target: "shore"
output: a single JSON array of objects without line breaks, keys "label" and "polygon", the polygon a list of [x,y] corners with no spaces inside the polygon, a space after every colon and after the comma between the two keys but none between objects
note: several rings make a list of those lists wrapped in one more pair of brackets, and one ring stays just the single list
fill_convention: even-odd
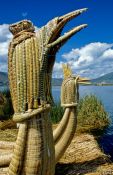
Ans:
[{"label": "shore", "polygon": [[56,174],[54,175],[109,175],[107,174],[112,175],[113,173],[113,164],[110,160],[108,156],[103,153],[100,149],[93,135],[92,135],[85,133],[84,134],[76,135],[75,133],[75,136],[72,141],[71,145],[70,145],[62,158],[56,167]]},{"label": "shore", "polygon": [[[56,166],[56,170],[55,175],[109,175],[107,174],[112,175],[113,173],[113,164],[110,160],[108,156],[103,153],[99,147],[99,146],[93,135],[86,133],[76,133],[70,145],[62,158]],[[13,144],[16,139],[17,134],[17,130],[15,129],[9,129],[5,130],[0,130],[0,140],[11,141],[12,141]],[[13,152],[13,147],[12,150],[8,148],[2,148],[4,147],[0,148],[0,155],[9,153]],[[6,167],[2,168],[1,166],[0,171],[0,175],[6,175],[7,170],[8,168]]]}]

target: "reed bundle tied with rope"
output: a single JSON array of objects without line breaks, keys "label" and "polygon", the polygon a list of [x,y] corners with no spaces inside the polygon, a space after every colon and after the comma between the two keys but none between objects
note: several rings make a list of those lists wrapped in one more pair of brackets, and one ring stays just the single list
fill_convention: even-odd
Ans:
[{"label": "reed bundle tied with rope", "polygon": [[[49,122],[48,115],[48,111],[50,110],[50,106],[44,99],[43,94],[39,90],[39,86],[43,80],[41,80],[40,71],[42,71],[40,67],[39,53],[38,40],[34,32],[34,28],[31,22],[26,20],[10,26],[10,31],[15,35],[10,45],[9,50],[9,76],[11,95],[14,109],[15,113],[13,117],[13,120],[20,124],[18,135],[14,152],[9,168],[9,174],[21,174],[21,175],[25,173],[34,175],[42,171],[42,174],[53,174],[54,168],[49,169],[48,167],[54,165],[54,148],[51,144],[53,145],[52,140],[52,129],[50,126],[48,132],[48,128]],[[48,155],[51,154],[52,156]]]},{"label": "reed bundle tied with rope", "polygon": [[[12,43],[11,41],[9,48],[8,61],[8,67],[9,81],[12,100],[13,105],[14,109],[14,113],[13,120],[18,123],[20,123],[19,130],[15,146],[13,155],[10,163],[8,171],[8,175],[54,175],[55,169],[55,165],[63,154],[70,143],[76,127],[76,103],[75,96],[77,96],[74,88],[77,82],[72,78],[68,81],[72,83],[66,83],[65,92],[65,97],[62,102],[66,109],[63,117],[57,129],[52,133],[52,126],[49,115],[49,111],[53,102],[53,99],[51,93],[51,86],[52,72],[56,54],[60,47],[65,44],[66,41],[76,33],[87,26],[86,24],[81,25],[74,28],[62,36],[60,36],[63,29],[67,22],[79,15],[88,9],[80,9],[60,17],[57,17],[48,22],[47,24],[36,32],[34,27],[32,23],[28,20],[24,20],[14,24],[10,25],[10,30],[13,35]],[[67,86],[72,89],[74,94],[69,97],[68,93]],[[63,130],[61,130],[62,124],[65,126]]]}]

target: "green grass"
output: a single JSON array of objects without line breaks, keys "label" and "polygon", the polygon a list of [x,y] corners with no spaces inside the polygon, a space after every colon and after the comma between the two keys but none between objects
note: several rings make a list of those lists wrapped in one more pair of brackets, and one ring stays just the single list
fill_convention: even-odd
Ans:
[{"label": "green grass", "polygon": [[64,110],[61,106],[60,102],[56,104],[52,107],[50,114],[52,122],[52,123],[56,124],[57,123],[61,120],[64,113]]},{"label": "green grass", "polygon": [[[90,96],[85,96],[84,98],[80,99],[78,107],[78,118],[77,116],[78,123],[77,128],[78,132],[90,132],[94,130],[103,130],[103,128],[108,126],[110,122],[110,120],[107,112],[106,112],[104,107],[102,103],[97,97],[93,95],[88,95]],[[11,118],[11,117],[13,114],[14,113],[11,100],[10,94],[8,91],[4,91],[3,94],[6,100],[5,99],[5,104],[2,106],[0,106],[0,120],[5,120]],[[52,123],[55,124],[59,122],[61,120],[64,113],[64,109],[61,107],[60,102],[53,107],[50,113],[51,119],[52,119]]]},{"label": "green grass", "polygon": [[88,131],[99,130],[103,130],[103,128],[107,127],[110,123],[110,119],[108,114],[105,110],[104,105],[102,103],[96,96],[92,95],[87,95],[89,96],[86,96],[80,100],[78,108],[78,129],[82,130],[82,129],[87,131],[90,130]]},{"label": "green grass", "polygon": [[13,114],[14,113],[11,99],[10,92],[8,91],[3,91],[2,93],[5,99],[4,105],[0,106],[0,118],[1,120],[5,120],[11,118],[11,117]]},{"label": "green grass", "polygon": [[[78,118],[77,116],[78,123],[77,128],[78,132],[91,132],[95,130],[102,130],[110,124],[110,119],[108,113],[106,112],[102,103],[97,97],[93,95],[88,95],[90,96],[85,96],[84,98],[80,99],[78,107]],[[51,118],[53,123],[58,123],[61,119],[63,115],[64,111],[62,107],[61,108],[60,103],[59,103],[55,105],[56,106],[52,108],[51,113]]]}]

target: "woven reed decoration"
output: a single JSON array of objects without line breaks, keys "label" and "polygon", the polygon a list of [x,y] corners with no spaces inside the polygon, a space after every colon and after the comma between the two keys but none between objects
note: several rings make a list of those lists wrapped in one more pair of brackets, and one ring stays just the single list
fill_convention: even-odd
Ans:
[{"label": "woven reed decoration", "polygon": [[[54,166],[55,168],[54,161],[54,146],[52,136],[52,129],[50,122],[48,118],[48,111],[50,108],[50,104],[47,105],[47,100],[45,99],[43,91],[39,91],[39,89],[43,88],[43,81],[46,77],[45,76],[44,69],[41,68],[41,64],[42,60],[39,59],[39,41],[34,32],[34,28],[31,22],[25,20],[18,23],[14,24],[10,26],[10,31],[15,35],[10,45],[9,50],[9,77],[11,94],[15,113],[12,119],[17,122],[21,122],[13,156],[9,168],[9,172],[8,170],[9,175],[16,174],[14,175],[21,174],[30,174],[34,175],[42,173],[43,174],[54,174]],[[49,126],[49,133],[48,131],[48,127],[46,127],[47,123]],[[52,140],[51,142],[48,140]]]},{"label": "woven reed decoration", "polygon": [[[69,127],[71,132],[68,133],[67,129],[63,133],[61,138],[54,147],[54,142],[52,130],[52,126],[49,115],[50,104],[53,104],[53,100],[51,92],[51,84],[53,65],[54,65],[56,53],[65,42],[76,33],[87,26],[86,24],[81,25],[76,27],[62,36],[60,36],[63,29],[66,23],[88,9],[80,9],[63,16],[57,17],[50,21],[43,27],[36,32],[33,25],[30,21],[24,20],[14,24],[10,25],[10,31],[12,32],[13,36],[12,42],[10,43],[8,55],[8,67],[9,81],[12,100],[15,114],[14,115],[13,120],[20,124],[18,135],[14,150],[14,153],[9,166],[8,175],[54,175],[55,167],[55,161],[58,160],[61,155],[65,150],[72,137],[73,133],[74,122],[69,120],[66,128]],[[68,116],[72,116],[71,117],[73,121],[75,114],[75,106],[76,101],[74,98],[76,94],[75,92],[71,97],[63,95],[64,97],[62,101],[64,105],[68,104],[68,107],[65,106],[67,110],[69,110]],[[63,86],[65,93],[68,93],[67,86],[73,90],[75,87],[75,82],[72,77],[67,84]],[[62,143],[62,137],[65,141],[65,148]],[[60,151],[58,146],[61,142],[62,147]],[[74,105],[72,108],[72,102]],[[67,140],[66,138],[67,133]]]},{"label": "woven reed decoration", "polygon": [[67,65],[63,65],[64,77],[64,79],[61,88],[61,105],[66,108],[65,109],[64,115],[58,127],[54,132],[55,150],[55,159],[56,163],[57,163],[64,153],[71,142],[76,130],[77,120],[77,92],[78,82],[77,84],[78,77],[74,77],[72,76],[72,72],[69,66]]},{"label": "woven reed decoration", "polygon": [[71,69],[68,64],[64,64],[63,66],[64,78],[61,88],[61,107],[62,105],[65,109],[65,111],[61,121],[60,122],[58,126],[54,131],[53,134],[55,146],[55,162],[57,163],[64,153],[71,142],[75,133],[77,124],[77,105],[79,101],[79,83],[82,84],[87,84],[89,80],[88,78],[85,78],[77,76],[73,76],[72,73]]}]

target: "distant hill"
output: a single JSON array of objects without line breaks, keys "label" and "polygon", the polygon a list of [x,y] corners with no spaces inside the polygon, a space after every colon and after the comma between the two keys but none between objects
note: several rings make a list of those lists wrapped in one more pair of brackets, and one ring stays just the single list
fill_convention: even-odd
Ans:
[{"label": "distant hill", "polygon": [[105,75],[98,78],[92,80],[92,82],[97,83],[107,83],[111,84],[109,83],[113,84],[113,72],[106,74]]},{"label": "distant hill", "polygon": [[[94,83],[108,83],[113,84],[113,72],[110,73],[105,75],[95,79],[90,80]],[[0,85],[5,84],[9,83],[8,82],[8,77],[7,73],[1,72],[0,73]],[[53,78],[52,81],[52,85],[55,86],[61,86],[63,80],[60,78]]]},{"label": "distant hill", "polygon": [[[95,79],[92,79],[91,82],[96,83],[110,84],[113,84],[113,72],[106,74],[105,75]],[[52,81],[52,85],[57,86],[61,86],[63,80],[60,78],[61,79],[55,78],[53,78]]]},{"label": "distant hill", "polygon": [[[95,79],[92,79],[91,82],[96,83],[110,84],[113,84],[113,72],[106,74],[105,75]],[[61,79],[55,78],[53,78],[52,83],[52,85],[57,86],[61,86],[63,80],[60,78]]]},{"label": "distant hill", "polygon": [[[0,72],[0,85],[7,84],[8,82],[8,74],[4,72]],[[62,82],[62,79],[58,78],[53,78],[52,81],[52,85],[55,86],[61,86]]]},{"label": "distant hill", "polygon": [[7,84],[8,82],[8,74],[4,72],[0,72],[0,84]]}]

